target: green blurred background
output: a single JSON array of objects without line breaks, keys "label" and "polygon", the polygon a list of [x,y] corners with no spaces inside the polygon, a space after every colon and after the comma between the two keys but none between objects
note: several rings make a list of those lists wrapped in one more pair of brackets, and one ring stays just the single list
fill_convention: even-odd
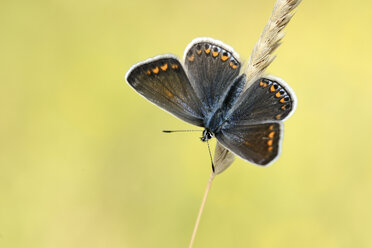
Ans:
[{"label": "green blurred background", "polygon": [[[146,101],[127,85],[123,77],[132,64],[158,54],[173,53],[181,57],[186,46],[194,37],[209,36],[231,45],[246,61],[272,10],[274,0],[256,1],[140,1],[96,0],[86,1],[56,0],[16,1],[0,2],[0,247],[8,248],[19,247],[90,247],[187,247],[211,168],[206,145],[199,141],[200,133],[168,135],[161,133],[161,129],[188,129],[193,128]],[[371,96],[372,86],[370,78],[372,31],[371,1],[339,1],[304,0],[286,31],[284,42],[277,52],[278,57],[267,71],[286,80],[296,92],[299,101],[296,113],[286,122],[282,156],[275,164],[267,168],[253,166],[239,159],[225,172],[215,179],[196,238],[195,247],[372,247],[372,154],[371,150],[372,124]]]}]

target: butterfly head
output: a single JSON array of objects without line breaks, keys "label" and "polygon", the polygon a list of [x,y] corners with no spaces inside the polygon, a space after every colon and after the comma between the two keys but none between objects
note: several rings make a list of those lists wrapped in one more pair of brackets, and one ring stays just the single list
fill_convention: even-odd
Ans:
[{"label": "butterfly head", "polygon": [[201,138],[202,141],[205,142],[206,142],[212,138],[213,138],[214,134],[208,129],[207,128],[203,130],[203,134]]}]

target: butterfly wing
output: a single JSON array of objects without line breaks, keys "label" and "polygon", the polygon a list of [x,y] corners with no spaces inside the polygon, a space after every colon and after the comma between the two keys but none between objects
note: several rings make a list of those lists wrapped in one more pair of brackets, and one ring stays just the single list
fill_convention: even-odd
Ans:
[{"label": "butterfly wing", "polygon": [[212,111],[224,98],[228,89],[238,75],[240,70],[241,64],[238,59],[238,56],[232,48],[219,41],[214,40],[210,38],[197,38],[191,42],[185,50],[184,61],[186,71],[195,90],[198,96],[206,107],[208,111]]},{"label": "butterfly wing", "polygon": [[218,141],[226,148],[240,157],[252,163],[263,166],[267,165],[274,161],[279,155],[283,128],[281,122],[272,122],[274,123],[269,123],[249,125],[244,125],[224,126],[221,131],[215,134]]},{"label": "butterfly wing", "polygon": [[127,82],[140,94],[153,103],[181,119],[192,124],[199,126],[203,126],[203,115],[204,117],[203,107],[194,90],[179,60],[174,55],[163,55],[139,63],[133,66],[128,72],[126,76]]},{"label": "butterfly wing", "polygon": [[296,105],[296,97],[292,89],[281,79],[272,77],[268,77],[266,78],[262,78],[254,82],[240,97],[234,108],[229,113],[228,119],[230,123],[235,123],[240,125],[244,124],[265,122],[272,121],[282,121],[286,119],[294,112]]},{"label": "butterfly wing", "polygon": [[267,165],[274,161],[279,156],[283,129],[282,121],[289,117],[294,112],[296,105],[296,98],[294,93],[284,81],[277,78],[270,77],[266,78],[262,78],[253,83],[245,92],[241,94],[238,101],[232,109],[228,112],[226,124],[222,126],[220,131],[215,134],[220,143],[232,152],[246,160],[258,165]]}]

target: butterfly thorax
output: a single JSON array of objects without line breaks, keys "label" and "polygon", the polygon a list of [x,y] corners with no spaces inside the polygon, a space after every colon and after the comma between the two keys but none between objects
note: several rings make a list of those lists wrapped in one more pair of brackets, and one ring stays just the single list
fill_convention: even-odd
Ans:
[{"label": "butterfly thorax", "polygon": [[222,98],[213,114],[205,121],[205,127],[210,130],[214,134],[220,132],[223,124],[227,121],[227,118],[232,107],[238,99],[238,98],[242,91],[245,83],[245,74],[242,74],[233,80],[233,82],[230,87]]},{"label": "butterfly thorax", "polygon": [[220,132],[221,128],[223,124],[226,120],[224,114],[225,112],[220,108],[214,112],[214,113],[207,121],[205,126],[207,130],[208,130],[214,134]]}]

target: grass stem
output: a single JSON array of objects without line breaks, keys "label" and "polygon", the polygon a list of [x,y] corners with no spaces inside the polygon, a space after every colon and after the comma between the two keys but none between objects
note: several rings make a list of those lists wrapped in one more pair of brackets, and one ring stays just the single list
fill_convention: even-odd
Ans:
[{"label": "grass stem", "polygon": [[215,176],[216,175],[212,172],[208,182],[201,205],[196,221],[193,232],[189,246],[189,248],[192,248],[195,238],[198,228],[202,213],[203,213],[204,205],[205,207],[206,200],[212,184],[212,182]]}]

